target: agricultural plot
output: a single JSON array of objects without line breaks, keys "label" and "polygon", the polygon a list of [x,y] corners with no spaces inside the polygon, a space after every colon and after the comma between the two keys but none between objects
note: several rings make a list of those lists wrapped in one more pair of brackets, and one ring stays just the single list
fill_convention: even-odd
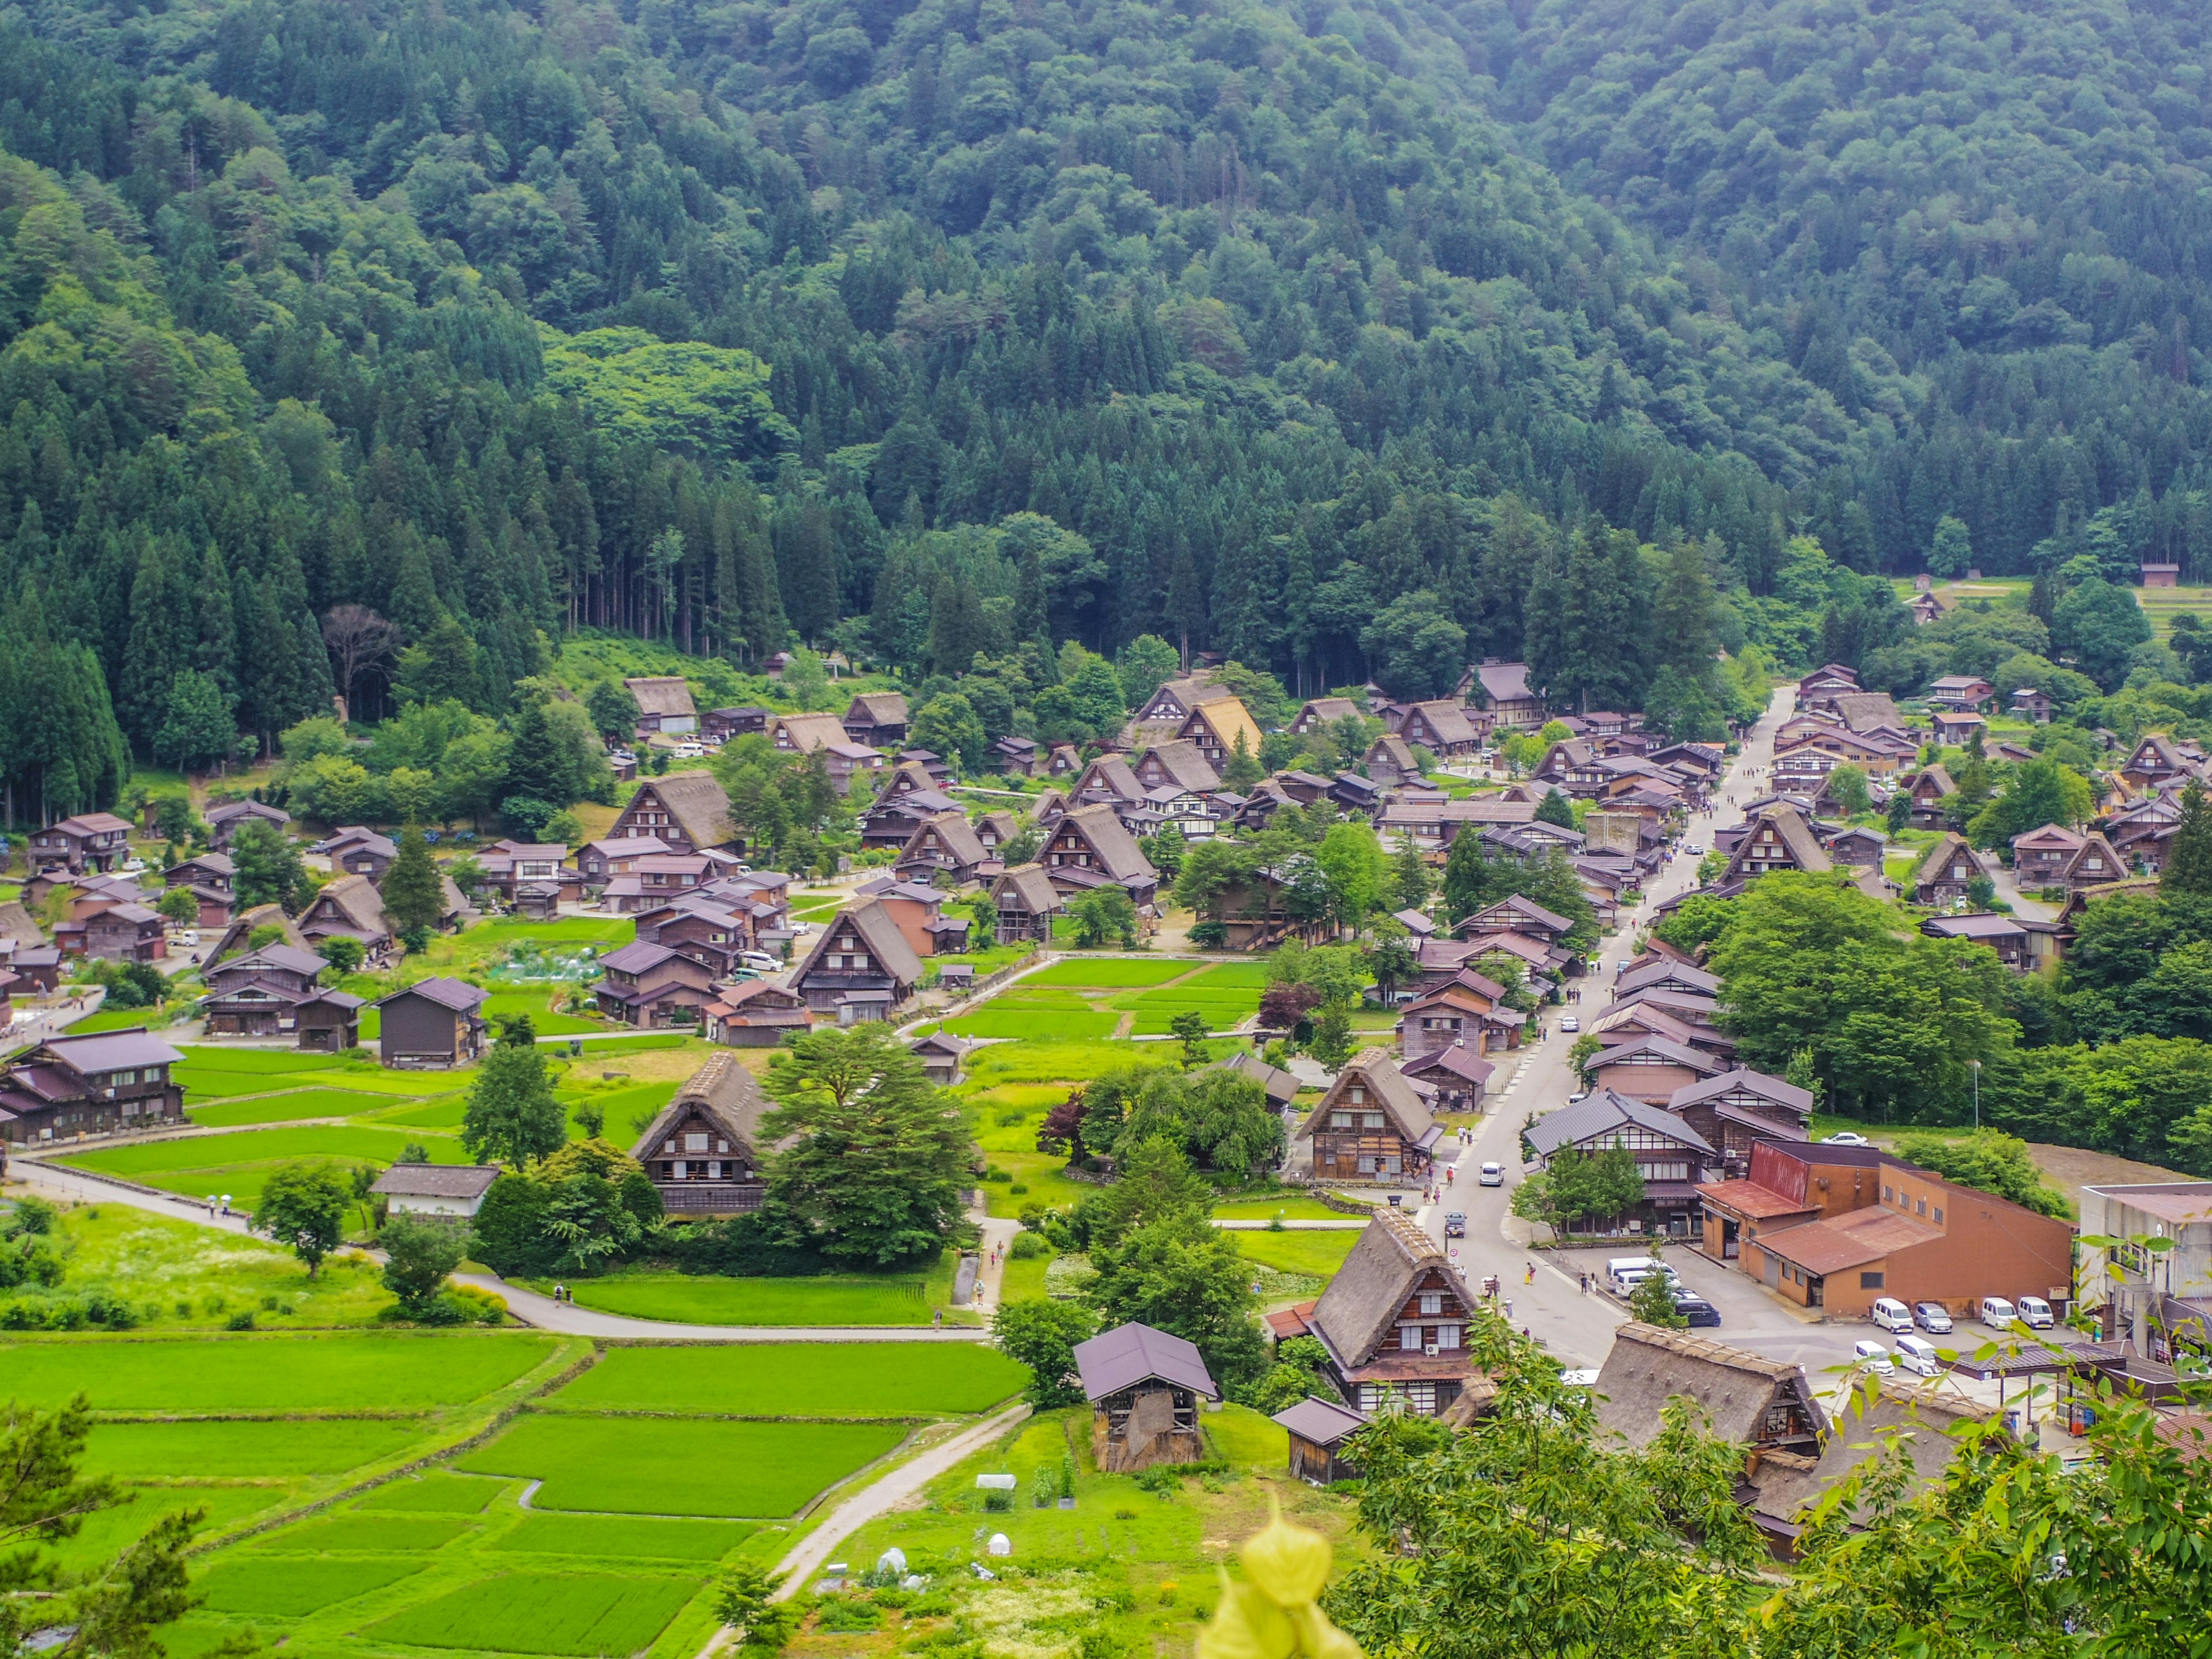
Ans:
[{"label": "agricultural plot", "polygon": [[1347,1229],[1297,1232],[1240,1231],[1232,1234],[1239,1255],[1280,1273],[1328,1280],[1334,1276],[1362,1235],[1357,1231]]},{"label": "agricultural plot", "polygon": [[977,1413],[1020,1391],[1027,1378],[1026,1370],[995,1349],[981,1344],[915,1346],[899,1354],[895,1365],[854,1364],[852,1348],[835,1344],[778,1344],[775,1345],[617,1350],[550,1398],[552,1407],[580,1409],[714,1413],[717,1414],[781,1416],[801,1402],[808,1416],[890,1416],[919,1413]]},{"label": "agricultural plot", "polygon": [[427,1563],[406,1559],[301,1559],[287,1557],[240,1555],[216,1566],[201,1582],[211,1612],[297,1618],[355,1598],[422,1571]]},{"label": "agricultural plot", "polygon": [[458,1139],[442,1136],[411,1137],[396,1130],[349,1124],[240,1130],[216,1135],[139,1143],[70,1155],[57,1161],[200,1199],[229,1194],[234,1208],[251,1210],[269,1172],[283,1163],[306,1158],[383,1167],[396,1162],[409,1145],[420,1141],[434,1164],[463,1164],[468,1160]]},{"label": "agricultural plot", "polygon": [[416,1411],[462,1404],[511,1384],[560,1351],[561,1340],[535,1334],[374,1334],[141,1341],[100,1338],[25,1342],[0,1348],[0,1370],[11,1396],[40,1407],[58,1407],[82,1389],[98,1411],[190,1412]]},{"label": "agricultural plot", "polygon": [[389,1107],[392,1103],[387,1096],[351,1090],[314,1088],[234,1100],[218,1100],[191,1108],[190,1120],[204,1127],[227,1127],[351,1116]]},{"label": "agricultural plot", "polygon": [[1196,964],[1188,961],[1137,958],[1075,958],[1059,961],[1018,981],[1025,986],[1113,988],[1157,987],[1191,973]]},{"label": "agricultural plot", "polygon": [[670,1273],[627,1273],[574,1282],[568,1286],[578,1304],[600,1311],[641,1319],[712,1325],[886,1327],[928,1324],[933,1310],[950,1304],[951,1268],[942,1267],[932,1274],[841,1275],[804,1278],[714,1278]]},{"label": "agricultural plot", "polygon": [[685,1578],[568,1574],[516,1573],[468,1585],[383,1621],[370,1632],[383,1640],[420,1646],[559,1656],[626,1655],[647,1649],[696,1591],[696,1583]]},{"label": "agricultural plot", "polygon": [[1255,963],[1207,964],[1184,960],[1080,958],[1060,961],[1023,979],[945,1028],[958,1036],[1050,1040],[1165,1035],[1178,1015],[1196,1011],[1213,1030],[1230,1030],[1256,1010],[1265,966]]},{"label": "agricultural plot", "polygon": [[533,1413],[516,1419],[495,1442],[466,1454],[456,1465],[463,1471],[521,1477],[542,1481],[532,1501],[535,1508],[617,1514],[759,1517],[793,1515],[818,1493],[892,1449],[902,1438],[902,1429],[889,1425],[615,1418]]},{"label": "agricultural plot", "polygon": [[494,1550],[534,1555],[560,1554],[600,1559],[610,1558],[709,1564],[720,1561],[757,1528],[742,1522],[532,1512],[489,1546]]},{"label": "agricultural plot", "polygon": [[277,1433],[267,1421],[230,1419],[148,1423],[100,1423],[92,1430],[83,1464],[87,1473],[131,1477],[155,1471],[176,1478],[252,1480],[339,1474],[397,1455],[427,1432],[422,1420],[410,1419],[335,1419],[285,1423]]}]

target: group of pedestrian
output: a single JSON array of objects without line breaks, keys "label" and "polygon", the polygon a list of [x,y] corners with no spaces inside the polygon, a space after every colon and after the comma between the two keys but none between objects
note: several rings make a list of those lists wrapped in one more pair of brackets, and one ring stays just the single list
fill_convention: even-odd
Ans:
[{"label": "group of pedestrian", "polygon": [[556,1302],[572,1303],[573,1297],[565,1285],[556,1282],[552,1290],[552,1297]]}]

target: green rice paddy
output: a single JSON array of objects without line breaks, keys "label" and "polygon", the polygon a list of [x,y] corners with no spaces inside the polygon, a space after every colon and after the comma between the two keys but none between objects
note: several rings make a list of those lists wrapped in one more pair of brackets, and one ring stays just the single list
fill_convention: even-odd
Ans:
[{"label": "green rice paddy", "polygon": [[299,1559],[287,1557],[240,1555],[213,1568],[201,1582],[210,1610],[219,1613],[299,1617],[362,1595],[422,1571],[428,1563],[402,1558],[385,1559]]},{"label": "green rice paddy", "polygon": [[495,1442],[465,1454],[455,1466],[464,1471],[521,1477],[542,1481],[532,1500],[534,1508],[623,1514],[745,1517],[780,1516],[795,1513],[816,1495],[897,1445],[904,1431],[896,1425],[598,1417],[533,1413],[517,1419]]},{"label": "green rice paddy", "polygon": [[384,1641],[418,1646],[580,1656],[632,1654],[647,1648],[694,1594],[696,1586],[688,1579],[574,1574],[515,1573],[466,1585],[380,1623],[370,1632]]},{"label": "green rice paddy", "polygon": [[699,1519],[678,1519],[532,1512],[489,1547],[503,1552],[709,1564],[719,1561],[757,1529],[745,1522]]},{"label": "green rice paddy", "polygon": [[396,1455],[425,1434],[425,1425],[414,1419],[331,1419],[273,1425],[252,1419],[97,1424],[91,1433],[83,1466],[88,1473],[129,1476],[153,1470],[178,1478],[257,1479],[341,1474]]},{"label": "green rice paddy", "polygon": [[568,1283],[577,1304],[604,1312],[641,1319],[708,1325],[887,1327],[929,1324],[933,1309],[948,1307],[951,1297],[950,1274],[842,1275],[795,1279],[702,1277],[672,1273],[628,1273]]},{"label": "green rice paddy", "polygon": [[1062,1042],[1070,1039],[1165,1035],[1179,1015],[1194,1012],[1201,1014],[1213,1030],[1231,1030],[1255,1011],[1265,981],[1266,964],[1122,958],[1066,959],[1020,980],[945,1029],[963,1036]]},{"label": "green rice paddy", "polygon": [[731,1415],[784,1416],[799,1401],[809,1416],[876,1416],[921,1412],[977,1413],[1020,1391],[1028,1378],[1024,1367],[983,1343],[915,1345],[898,1351],[895,1365],[855,1364],[855,1348],[847,1344],[780,1344],[617,1350],[552,1397],[551,1405],[583,1409],[713,1413]]},{"label": "green rice paddy", "polygon": [[404,1413],[464,1403],[513,1382],[556,1352],[560,1339],[535,1334],[422,1334],[215,1338],[198,1340],[80,1340],[27,1342],[0,1348],[0,1369],[8,1395],[45,1408],[58,1406],[83,1390],[96,1410],[143,1412],[286,1412],[374,1408]]},{"label": "green rice paddy", "polygon": [[204,1127],[225,1127],[329,1118],[345,1118],[391,1105],[389,1098],[381,1095],[359,1091],[316,1088],[236,1100],[218,1100],[192,1106],[189,1115],[192,1121]]}]

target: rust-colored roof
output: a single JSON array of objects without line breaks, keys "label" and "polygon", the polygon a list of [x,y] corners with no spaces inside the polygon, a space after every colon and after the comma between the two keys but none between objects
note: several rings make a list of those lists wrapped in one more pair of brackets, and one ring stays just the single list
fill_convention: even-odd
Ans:
[{"label": "rust-colored roof", "polygon": [[1762,1220],[1812,1212],[1817,1206],[1791,1199],[1759,1183],[1741,1178],[1698,1185],[1696,1190],[1702,1199],[1725,1206],[1748,1218]]},{"label": "rust-colored roof", "polygon": [[1829,1219],[1809,1224],[1759,1241],[1770,1251],[1811,1273],[1823,1274],[1849,1269],[1945,1237],[1942,1230],[1880,1206],[1871,1206]]}]

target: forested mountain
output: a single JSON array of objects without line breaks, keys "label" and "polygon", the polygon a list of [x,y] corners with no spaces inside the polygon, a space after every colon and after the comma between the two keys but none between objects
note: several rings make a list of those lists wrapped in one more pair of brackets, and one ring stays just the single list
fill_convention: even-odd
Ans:
[{"label": "forested mountain", "polygon": [[[1528,654],[1558,696],[1634,703],[1685,649],[1643,626],[1684,549],[1723,594],[1720,641],[1856,659],[1899,632],[1888,588],[1851,572],[1917,568],[1944,513],[1965,519],[1984,566],[2197,544],[2204,414],[2194,334],[2203,31],[2179,9],[1912,5],[1188,6],[964,0],[516,6],[497,3],[52,4],[14,11],[0,45],[0,143],[12,155],[0,217],[0,510],[7,658],[40,650],[106,679],[124,744],[155,753],[182,689],[265,740],[340,690],[371,714],[390,707],[393,663],[318,645],[334,609],[367,606],[415,648],[414,696],[452,695],[493,714],[572,624],[622,628],[748,662],[795,638],[857,645],[916,678],[1069,638],[1109,653],[1146,631],[1272,669],[1305,690],[1379,672],[1421,690],[1453,656]],[[89,767],[0,720],[7,782],[57,807],[94,799],[122,759]]]}]

